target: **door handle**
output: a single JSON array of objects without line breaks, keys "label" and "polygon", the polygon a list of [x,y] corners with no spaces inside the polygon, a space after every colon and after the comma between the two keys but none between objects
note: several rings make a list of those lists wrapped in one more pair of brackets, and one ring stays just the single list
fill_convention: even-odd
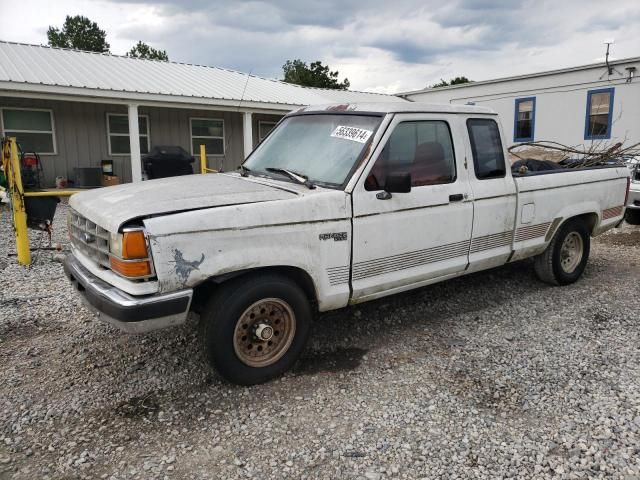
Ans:
[{"label": "door handle", "polygon": [[462,201],[464,199],[464,195],[462,194],[453,194],[449,196],[449,201],[452,202]]}]

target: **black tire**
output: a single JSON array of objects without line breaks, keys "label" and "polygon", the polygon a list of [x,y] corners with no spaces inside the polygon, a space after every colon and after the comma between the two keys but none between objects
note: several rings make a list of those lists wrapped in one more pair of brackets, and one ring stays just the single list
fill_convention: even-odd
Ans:
[{"label": "black tire", "polygon": [[[588,260],[590,249],[590,234],[584,221],[580,219],[574,219],[566,221],[556,232],[546,250],[535,258],[534,265],[536,275],[542,281],[554,285],[565,285],[573,283],[579,279],[585,268]],[[578,264],[572,269],[566,270],[562,252],[563,245],[569,237],[576,243],[579,243],[576,234],[580,237],[582,244],[582,254]]]},{"label": "black tire", "polygon": [[628,224],[635,225],[640,225],[640,209],[626,209],[625,216],[625,220]]},{"label": "black tire", "polygon": [[[224,284],[216,291],[205,307],[201,316],[201,332],[206,360],[229,382],[241,385],[253,385],[268,381],[281,375],[291,368],[302,353],[309,335],[312,317],[311,305],[303,290],[294,282],[285,276],[274,274],[258,274],[254,276],[244,276]],[[249,308],[257,304],[258,310],[264,305],[273,305],[273,301],[282,302],[274,308],[281,307],[287,319],[285,323],[294,325],[293,330],[278,338],[275,324],[272,331],[274,341],[281,341],[286,336],[289,340],[278,346],[280,358],[272,358],[272,363],[262,366],[251,365],[242,360],[241,356],[245,355],[248,361],[254,361],[247,356],[252,353],[245,349],[249,344],[256,345],[254,352],[259,348],[267,350],[266,342],[258,339],[256,331],[270,321],[269,314],[273,315],[273,311],[261,314],[259,310],[255,320],[249,320],[248,312],[254,312]],[[250,339],[241,342],[238,337],[249,322],[253,322],[246,330]]]}]

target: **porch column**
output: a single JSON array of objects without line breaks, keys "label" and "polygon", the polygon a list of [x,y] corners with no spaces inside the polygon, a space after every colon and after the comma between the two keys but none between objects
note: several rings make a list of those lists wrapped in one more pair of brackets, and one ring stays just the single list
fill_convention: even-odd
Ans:
[{"label": "porch column", "polygon": [[243,112],[243,129],[244,151],[244,158],[246,159],[251,151],[253,150],[253,144],[252,121],[252,112]]},{"label": "porch column", "polygon": [[131,169],[133,183],[142,181],[142,167],[140,149],[138,104],[128,104],[128,120],[129,126]]}]

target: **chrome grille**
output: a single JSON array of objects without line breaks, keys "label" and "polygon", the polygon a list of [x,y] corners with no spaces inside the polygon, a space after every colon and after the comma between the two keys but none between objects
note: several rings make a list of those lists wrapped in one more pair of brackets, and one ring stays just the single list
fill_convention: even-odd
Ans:
[{"label": "chrome grille", "polygon": [[109,232],[70,208],[69,213],[69,231],[72,245],[78,250],[101,266],[110,268],[109,255]]}]

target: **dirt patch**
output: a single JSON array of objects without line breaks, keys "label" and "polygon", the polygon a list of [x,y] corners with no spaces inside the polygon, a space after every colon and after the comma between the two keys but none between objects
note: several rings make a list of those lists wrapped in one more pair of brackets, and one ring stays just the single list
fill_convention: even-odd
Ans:
[{"label": "dirt patch", "polygon": [[146,395],[133,397],[128,400],[121,403],[116,407],[115,412],[119,415],[126,418],[139,418],[149,416],[155,414],[159,409],[159,404],[156,398],[155,394],[151,393]]},{"label": "dirt patch", "polygon": [[352,348],[339,348],[333,351],[323,352],[311,352],[300,360],[294,370],[296,374],[308,375],[312,375],[325,372],[329,373],[333,373],[353,370],[359,366],[366,351],[368,350],[354,347]]},{"label": "dirt patch", "polygon": [[640,246],[640,230],[630,232],[626,233],[614,233],[602,236],[597,239],[598,243],[609,245],[618,246]]},{"label": "dirt patch", "polygon": [[463,367],[447,373],[441,380],[453,394],[460,398],[465,399],[480,408],[496,412],[506,412],[522,414],[523,398],[520,386],[514,381],[490,374],[484,371]]}]

